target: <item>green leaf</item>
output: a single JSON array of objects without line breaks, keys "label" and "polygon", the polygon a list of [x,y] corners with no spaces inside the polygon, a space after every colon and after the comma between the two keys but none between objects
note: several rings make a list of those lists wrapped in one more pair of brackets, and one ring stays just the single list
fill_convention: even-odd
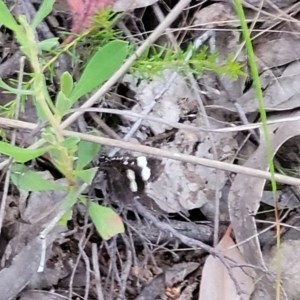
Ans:
[{"label": "green leaf", "polygon": [[64,72],[61,77],[60,82],[60,86],[61,92],[62,92],[68,97],[70,94],[73,88],[73,79],[69,72]]},{"label": "green leaf", "polygon": [[35,29],[40,22],[52,11],[55,0],[45,0],[47,1],[42,1],[42,3],[39,9],[35,15],[35,16],[32,22],[32,28]]},{"label": "green leaf", "polygon": [[21,147],[14,146],[8,143],[2,142],[0,142],[0,153],[10,156],[17,162],[23,163],[33,159],[42,155],[51,149],[52,149],[52,146],[42,147],[44,148],[33,149],[19,148]]},{"label": "green leaf", "polygon": [[61,91],[57,94],[56,105],[56,115],[61,119],[64,115],[70,109],[72,105],[72,103],[69,98],[68,99],[62,91]]},{"label": "green leaf", "polygon": [[69,190],[69,192],[67,196],[63,200],[60,206],[60,209],[65,210],[70,209],[77,201],[77,196],[75,191],[73,190]]},{"label": "green leaf", "polygon": [[60,143],[60,145],[68,149],[71,149],[79,143],[80,139],[77,137],[69,137],[65,138],[63,142]]},{"label": "green leaf", "polygon": [[1,87],[7,91],[8,91],[14,94],[25,95],[33,95],[34,93],[33,91],[27,90],[20,90],[13,88],[8,85],[0,78],[0,87]]},{"label": "green leaf", "polygon": [[0,3],[0,22],[6,27],[14,31],[18,31],[19,30],[19,26],[14,18],[3,1],[1,0]]},{"label": "green leaf", "polygon": [[[76,169],[79,170],[83,169],[86,166],[92,161],[95,156],[100,150],[100,145],[92,142],[80,140],[78,147],[78,159]],[[90,132],[91,134],[96,133],[94,132]]]},{"label": "green leaf", "polygon": [[59,190],[66,190],[66,187],[59,185],[58,185],[54,182],[44,179],[39,173],[32,170],[28,170],[24,165],[14,165],[12,170],[11,177],[12,182],[20,189],[27,191],[36,191]]},{"label": "green leaf", "polygon": [[49,129],[49,128],[48,126],[45,130],[47,131],[43,132],[42,131],[41,137],[46,141],[53,145],[54,144],[56,143],[56,139],[54,135]]},{"label": "green leaf", "polygon": [[92,90],[100,85],[105,81],[109,79],[119,68],[122,64],[126,57],[128,53],[128,44],[125,42],[116,40],[109,43],[103,47],[98,50],[91,59],[84,70],[82,75],[71,94],[70,98],[73,103],[81,97]]},{"label": "green leaf", "polygon": [[44,40],[38,43],[39,50],[40,49],[44,51],[49,51],[56,46],[58,46],[59,45],[58,40],[58,38],[54,37],[56,38],[52,38]]},{"label": "green leaf", "polygon": [[91,184],[94,177],[98,169],[99,168],[90,168],[92,169],[82,170],[76,170],[73,172],[74,176],[78,177],[79,178],[84,182],[90,185]]},{"label": "green leaf", "polygon": [[98,205],[98,204],[91,202],[88,209],[90,217],[96,228],[98,232],[104,240],[107,240],[119,233],[123,233],[124,231],[124,227],[123,223],[121,219],[112,209]]}]

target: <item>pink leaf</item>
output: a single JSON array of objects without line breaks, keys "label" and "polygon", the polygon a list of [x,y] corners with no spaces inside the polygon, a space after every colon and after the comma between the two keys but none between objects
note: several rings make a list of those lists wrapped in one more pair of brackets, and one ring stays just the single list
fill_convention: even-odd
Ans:
[{"label": "pink leaf", "polygon": [[[116,0],[68,0],[69,5],[72,13],[72,27],[71,32],[74,34],[78,34],[90,28],[92,24],[92,18],[97,12],[112,6]],[[68,37],[65,43],[70,43],[74,39],[74,35]]]}]

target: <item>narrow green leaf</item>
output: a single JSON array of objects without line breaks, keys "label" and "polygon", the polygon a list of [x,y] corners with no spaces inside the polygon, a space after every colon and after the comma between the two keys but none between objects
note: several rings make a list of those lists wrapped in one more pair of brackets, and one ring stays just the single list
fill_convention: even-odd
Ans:
[{"label": "narrow green leaf", "polygon": [[44,40],[38,43],[39,50],[40,49],[44,51],[49,51],[56,46],[58,46],[59,45],[58,40],[58,38],[54,37],[56,38],[52,38]]},{"label": "narrow green leaf", "polygon": [[21,148],[4,142],[0,142],[0,153],[10,156],[17,162],[23,163],[33,159],[42,155],[48,151],[53,147],[49,146],[37,149],[33,149]]},{"label": "narrow green leaf", "polygon": [[97,51],[88,63],[81,77],[75,87],[70,96],[71,101],[74,102],[84,95],[100,85],[111,77],[119,68],[121,66],[127,55],[129,50],[127,42],[116,40],[109,43]]},{"label": "narrow green leaf", "polygon": [[39,9],[35,15],[35,16],[32,23],[32,28],[35,29],[40,22],[52,11],[55,0],[45,0],[47,1],[42,1],[42,3]]},{"label": "narrow green leaf", "polygon": [[89,214],[98,232],[104,240],[107,240],[119,233],[123,233],[124,231],[124,227],[123,223],[121,219],[112,209],[98,205],[98,204],[91,202],[89,205]]},{"label": "narrow green leaf", "polygon": [[8,91],[14,94],[25,95],[33,95],[34,93],[33,91],[27,90],[20,90],[13,88],[8,85],[0,78],[0,87],[1,87],[7,91]]},{"label": "narrow green leaf", "polygon": [[64,72],[61,77],[60,82],[60,88],[63,93],[68,97],[70,94],[73,88],[73,79],[70,73],[68,72]]},{"label": "narrow green leaf", "polygon": [[[79,170],[83,169],[86,166],[93,160],[95,156],[100,150],[100,145],[92,142],[80,140],[78,147],[78,159],[76,169]],[[90,132],[90,134],[96,133],[94,132]]]},{"label": "narrow green leaf", "polygon": [[84,182],[90,185],[91,184],[94,177],[98,169],[99,168],[90,168],[92,169],[82,170],[76,170],[73,172],[74,176],[78,177],[79,178]]},{"label": "narrow green leaf", "polygon": [[39,173],[32,170],[28,170],[24,165],[15,165],[11,174],[11,179],[14,184],[20,189],[27,191],[37,191],[58,190],[66,190],[66,187],[64,187],[48,180],[44,179]]},{"label": "narrow green leaf", "polygon": [[14,31],[18,31],[19,30],[19,26],[14,18],[3,1],[4,0],[0,0],[0,22],[6,27]]},{"label": "narrow green leaf", "polygon": [[56,115],[61,119],[64,115],[70,109],[72,105],[72,103],[65,95],[61,90],[57,95],[56,104]]}]

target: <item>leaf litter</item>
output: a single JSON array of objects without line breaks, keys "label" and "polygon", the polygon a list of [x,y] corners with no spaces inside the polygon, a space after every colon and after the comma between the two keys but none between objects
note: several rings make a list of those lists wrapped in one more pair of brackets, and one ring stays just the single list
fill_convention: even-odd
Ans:
[{"label": "leaf litter", "polygon": [[[254,289],[253,274],[253,269],[240,267],[234,269],[234,275],[244,293],[242,295],[238,294],[234,283],[223,264],[217,259],[210,255],[209,255],[204,265],[202,275],[199,300],[209,299],[214,300],[240,299],[245,300],[250,299],[250,296]],[[230,236],[231,228],[228,229],[216,248],[223,252],[225,256],[232,260],[235,264],[245,264],[247,263]]]},{"label": "leaf litter", "polygon": [[[215,209],[215,200],[220,199],[223,206],[221,222],[232,222],[235,242],[227,232],[215,249],[221,250],[231,247],[224,255],[241,264],[250,264],[259,268],[250,278],[242,267],[232,268],[240,289],[246,291],[245,295],[237,295],[238,287],[232,281],[232,276],[222,262],[195,249],[184,251],[184,246],[170,235],[164,245],[158,238],[149,237],[153,227],[142,219],[132,222],[131,217],[119,211],[126,225],[128,234],[105,242],[93,236],[102,247],[96,255],[99,259],[102,279],[107,281],[104,289],[105,299],[114,299],[118,296],[129,299],[167,299],[248,299],[255,288],[251,299],[275,299],[275,273],[278,267],[275,254],[278,249],[268,250],[274,243],[275,232],[270,228],[271,238],[267,239],[265,234],[258,235],[266,226],[256,224],[256,219],[264,218],[266,222],[274,222],[274,214],[269,212],[276,207],[281,210],[290,209],[283,222],[289,223],[289,219],[299,211],[297,189],[292,191],[289,186],[279,187],[280,203],[274,203],[263,179],[225,172],[163,158],[160,176],[146,187],[147,196],[160,207],[158,222],[163,215],[178,231],[182,228],[177,219],[195,222],[200,234],[203,227],[197,221],[212,222]],[[235,109],[238,103],[250,121],[256,121],[258,109],[254,88],[248,73],[247,58],[234,9],[230,2],[212,3],[182,12],[180,19],[172,25],[179,32],[178,41],[191,41],[205,30],[213,30],[214,34],[206,43],[207,51],[216,52],[216,63],[221,66],[227,63],[230,55],[241,64],[244,74],[232,78],[208,70],[194,76],[199,88],[193,90],[189,75],[179,71],[174,81],[152,109],[150,115],[161,118],[166,122],[176,122],[206,128],[208,119],[211,130],[242,123],[240,113]],[[20,299],[54,299],[48,291],[54,287],[60,287],[66,291],[56,297],[66,297],[69,282],[82,296],[86,270],[91,271],[82,261],[78,265],[81,275],[75,274],[71,282],[72,273],[70,265],[74,265],[78,255],[83,253],[77,244],[82,237],[76,230],[63,247],[54,243],[61,236],[55,231],[47,237],[47,244],[52,251],[47,252],[49,259],[42,277],[37,273],[41,252],[39,241],[39,233],[45,225],[46,219],[42,218],[40,225],[35,225],[31,214],[40,216],[62,198],[62,191],[49,191],[25,193],[19,189],[16,196],[10,195],[20,210],[19,217],[14,203],[6,208],[5,230],[13,231],[5,245],[1,247],[1,295],[7,299],[15,297],[23,290]],[[252,37],[264,95],[264,103],[270,119],[298,116],[299,39],[297,35],[299,11],[296,1],[289,0],[271,1],[246,0],[244,4],[247,17],[254,22]],[[176,130],[170,125],[144,121],[130,141],[137,144],[144,144],[172,151],[225,162],[242,164],[255,169],[268,170],[264,137],[260,134],[259,143],[247,138],[245,134],[233,132],[213,133],[213,140],[204,132],[191,132],[182,129]],[[156,29],[148,22],[153,19],[152,9],[157,6],[156,1],[69,1],[73,24],[63,23],[64,27],[74,34],[82,33],[92,25],[96,10],[113,6],[114,11],[127,11],[125,22],[132,34],[147,34],[146,31]],[[124,76],[114,90],[116,97],[103,99],[105,106],[141,113],[164,87],[175,70],[164,68],[162,73],[149,75],[147,80],[135,73]],[[297,169],[299,149],[297,140],[299,121],[269,126],[272,153],[275,157],[277,166],[283,169]],[[299,288],[297,256],[292,251],[297,245],[300,236],[293,234],[294,239],[283,240],[280,249],[282,257],[282,299],[297,299]],[[104,119],[121,138],[128,133],[135,119],[124,115],[117,119],[104,115]],[[78,204],[72,226],[83,226],[84,213]],[[25,107],[24,117],[34,123],[38,122],[31,105]],[[158,6],[164,12],[173,10],[176,1],[166,1]],[[135,270],[147,270],[148,276],[137,278]],[[89,299],[97,299],[95,288],[91,284]],[[70,15],[70,10],[60,8],[58,16]],[[206,116],[199,108],[199,95],[206,109]],[[20,217],[18,231],[10,226]],[[84,248],[87,253],[91,253],[90,239]],[[287,235],[295,231],[298,224],[294,223]],[[138,230],[144,226],[148,229],[141,235]],[[191,29],[186,32],[181,28],[191,25]],[[196,292],[199,279],[201,287],[200,292]],[[102,151],[111,151],[104,145]],[[243,152],[244,146],[252,150]],[[196,235],[198,240],[202,240],[201,234]],[[22,276],[15,275],[24,269]],[[65,42],[73,40],[72,34]],[[18,133],[21,141],[24,133]],[[246,157],[240,157],[240,153],[246,153]],[[29,213],[31,205],[35,208]],[[213,153],[214,146],[217,156]]]}]

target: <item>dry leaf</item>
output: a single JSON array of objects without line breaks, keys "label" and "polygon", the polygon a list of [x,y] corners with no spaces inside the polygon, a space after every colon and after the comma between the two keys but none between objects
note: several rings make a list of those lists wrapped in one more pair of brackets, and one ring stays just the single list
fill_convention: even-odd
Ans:
[{"label": "dry leaf", "polygon": [[[294,209],[299,207],[299,202],[298,198],[289,187],[286,187],[281,190],[276,191],[276,199],[277,197],[278,201],[276,204],[277,209],[281,210],[284,209]],[[274,207],[275,205],[273,192],[271,191],[263,191],[263,195],[261,201],[262,202]]]},{"label": "dry leaf", "polygon": [[[199,300],[239,300],[237,299],[244,300],[250,299],[251,294],[254,289],[254,285],[250,275],[251,269],[232,268],[232,272],[239,285],[240,289],[245,293],[242,295],[238,295],[235,284],[230,277],[227,269],[220,260],[209,255],[206,261],[203,269],[200,290]],[[228,229],[224,236],[215,249],[222,251],[223,255],[231,259],[239,264],[244,264],[247,263],[237,247],[229,248],[235,245],[230,236],[230,229]]]},{"label": "dry leaf", "polygon": [[294,38],[279,38],[275,40],[262,40],[261,43],[255,46],[255,54],[258,60],[258,64],[263,68],[272,68],[281,66],[287,64],[300,58],[300,39]]},{"label": "dry leaf", "polygon": [[[277,77],[269,70],[261,74],[260,79],[261,84],[263,89],[264,103],[265,109],[268,111],[281,111],[293,109],[297,108],[299,105],[299,100],[300,88],[299,84],[300,74],[300,64],[297,60],[288,66],[281,75],[280,77]],[[242,107],[244,112],[247,113],[254,112],[258,111],[258,102],[256,98],[256,93],[254,85],[252,88],[237,99],[238,104]],[[222,102],[223,108],[226,107],[227,109],[234,110],[234,104],[228,101],[226,102]]]},{"label": "dry leaf", "polygon": [[240,22],[237,18],[235,11],[232,6],[227,3],[214,3],[198,11],[195,15],[195,19],[194,24],[195,26],[199,26],[207,28],[214,28],[217,26],[239,26]]}]

